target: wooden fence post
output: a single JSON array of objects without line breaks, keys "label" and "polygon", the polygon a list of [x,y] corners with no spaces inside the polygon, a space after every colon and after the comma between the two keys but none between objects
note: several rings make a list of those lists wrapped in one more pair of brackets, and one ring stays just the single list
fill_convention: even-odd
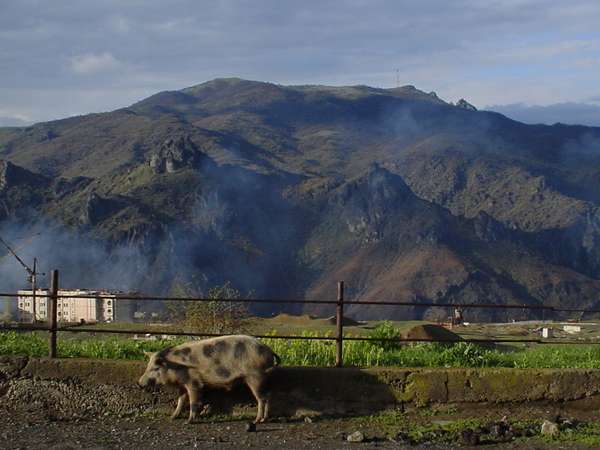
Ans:
[{"label": "wooden fence post", "polygon": [[51,358],[57,358],[57,320],[58,298],[57,298],[59,282],[59,274],[58,270],[52,270],[51,274],[50,295],[48,298],[49,306],[49,356]]},{"label": "wooden fence post", "polygon": [[344,292],[344,282],[340,281],[338,284],[338,294],[336,310],[336,367],[343,367],[343,314]]}]

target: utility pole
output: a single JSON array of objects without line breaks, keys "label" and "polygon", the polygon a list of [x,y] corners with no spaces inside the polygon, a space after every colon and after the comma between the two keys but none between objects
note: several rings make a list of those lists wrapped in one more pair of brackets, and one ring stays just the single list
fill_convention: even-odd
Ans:
[{"label": "utility pole", "polygon": [[35,325],[36,319],[36,293],[37,285],[36,281],[37,271],[37,258],[34,257],[33,268],[31,272],[29,277],[31,282],[32,288],[32,317],[33,315],[32,321]]},{"label": "utility pole", "polygon": [[24,267],[28,274],[28,280],[32,286],[32,296],[33,300],[32,317],[32,323],[36,323],[36,299],[37,279],[37,275],[45,275],[37,272],[37,258],[34,258],[33,267],[34,268],[30,268],[16,253],[10,246],[9,244],[0,237],[0,241],[8,250],[20,264],[20,265]]}]

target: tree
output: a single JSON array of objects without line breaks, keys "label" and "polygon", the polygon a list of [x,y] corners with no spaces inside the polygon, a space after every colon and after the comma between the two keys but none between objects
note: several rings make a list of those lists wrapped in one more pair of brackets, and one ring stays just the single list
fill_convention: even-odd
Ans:
[{"label": "tree", "polygon": [[206,298],[211,301],[192,301],[185,304],[183,324],[185,329],[192,332],[223,333],[238,333],[243,331],[243,319],[248,316],[246,305],[242,303],[230,301],[241,298],[240,292],[231,285],[229,281],[221,286],[216,286],[208,290]]}]

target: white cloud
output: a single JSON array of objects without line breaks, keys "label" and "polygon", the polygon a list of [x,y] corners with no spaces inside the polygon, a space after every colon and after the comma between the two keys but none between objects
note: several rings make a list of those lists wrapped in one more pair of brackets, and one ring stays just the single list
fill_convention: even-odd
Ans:
[{"label": "white cloud", "polygon": [[18,112],[13,111],[6,109],[0,108],[0,116],[11,117],[15,119],[25,121],[29,121],[31,120],[29,116],[25,114]]},{"label": "white cloud", "polygon": [[32,122],[30,117],[24,114],[6,109],[0,108],[0,127],[5,126],[24,126],[29,124]]},{"label": "white cloud", "polygon": [[26,126],[32,123],[30,122],[17,117],[10,117],[0,116],[0,127]]},{"label": "white cloud", "polygon": [[108,52],[104,52],[102,53],[88,53],[74,56],[70,60],[70,68],[75,74],[86,75],[116,70],[124,64]]}]

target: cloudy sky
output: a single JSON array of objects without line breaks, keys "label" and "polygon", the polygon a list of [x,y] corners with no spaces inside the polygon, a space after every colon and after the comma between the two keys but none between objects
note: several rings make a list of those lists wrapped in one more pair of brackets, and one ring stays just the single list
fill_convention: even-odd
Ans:
[{"label": "cloudy sky", "polygon": [[218,77],[236,76],[285,84],[365,84],[382,87],[394,87],[398,69],[401,84],[413,84],[426,91],[435,90],[444,100],[455,101],[463,97],[480,108],[490,107],[529,122],[579,122],[600,125],[600,2],[596,0],[389,0],[317,1],[243,0],[0,0],[0,124],[20,124],[119,108],[161,90],[178,89]]}]

